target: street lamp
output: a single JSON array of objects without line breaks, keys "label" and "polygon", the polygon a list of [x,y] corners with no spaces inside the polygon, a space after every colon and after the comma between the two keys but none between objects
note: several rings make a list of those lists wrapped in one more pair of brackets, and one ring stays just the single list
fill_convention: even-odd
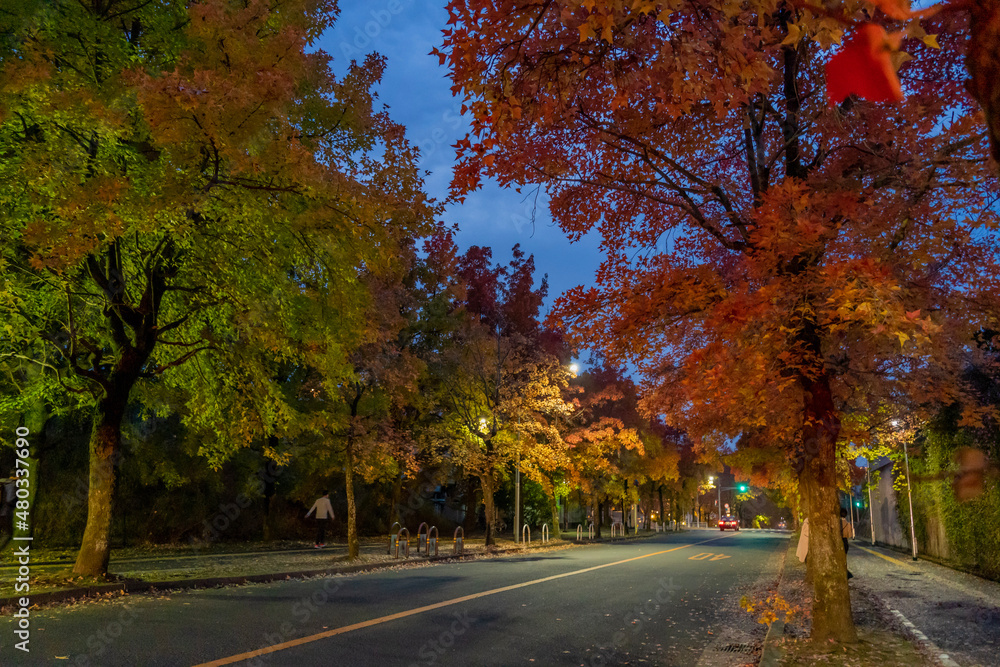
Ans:
[{"label": "street lamp", "polygon": [[871,544],[873,547],[875,543],[874,532],[873,505],[871,497],[871,481],[870,477],[871,459],[866,457],[867,466],[866,469],[867,473],[869,506],[870,512],[870,526]]},{"label": "street lamp", "polygon": [[[915,562],[917,559],[917,544],[915,534],[915,527],[912,500],[912,495],[910,479],[910,472],[908,462],[908,456],[906,438],[903,439],[904,458],[906,474],[911,531],[912,558]],[[898,428],[900,421],[894,418],[891,422],[892,426]]]}]

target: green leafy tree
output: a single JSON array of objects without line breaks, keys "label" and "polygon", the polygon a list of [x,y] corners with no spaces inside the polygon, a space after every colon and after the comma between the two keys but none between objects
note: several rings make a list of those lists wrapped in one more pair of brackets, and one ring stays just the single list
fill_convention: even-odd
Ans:
[{"label": "green leafy tree", "polygon": [[289,428],[295,415],[278,383],[278,366],[296,359],[309,342],[296,335],[317,319],[334,322],[340,360],[345,364],[368,303],[357,266],[378,272],[391,263],[399,238],[419,234],[429,216],[411,149],[398,126],[373,108],[372,87],[382,74],[383,61],[373,56],[338,80],[330,72],[328,56],[311,45],[336,17],[333,3],[208,0],[198,3],[113,0],[85,3],[60,1],[12,7],[0,16],[3,54],[0,99],[0,227],[5,241],[0,258],[4,354],[32,360],[55,378],[61,391],[79,393],[93,412],[87,525],[74,571],[92,576],[106,573],[122,417],[135,390],[184,400],[184,426],[204,437],[203,454],[216,465],[235,449]]}]

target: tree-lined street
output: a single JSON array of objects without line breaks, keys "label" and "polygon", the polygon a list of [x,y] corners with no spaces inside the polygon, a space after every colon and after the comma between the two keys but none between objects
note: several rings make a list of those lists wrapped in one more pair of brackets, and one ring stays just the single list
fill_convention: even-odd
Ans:
[{"label": "tree-lined street", "polygon": [[[942,619],[905,603],[908,594],[946,609],[995,609],[948,575],[891,557],[895,549],[1000,582],[1000,3],[988,0],[825,0],[0,0],[0,589],[15,661],[71,660],[76,664],[323,664],[332,655],[345,664],[715,664],[788,661],[914,662],[941,650],[915,627]],[[254,582],[250,585],[40,609],[56,599]],[[469,560],[432,563],[422,543],[467,545]],[[985,656],[932,632],[971,663]]]},{"label": "tree-lined street", "polygon": [[[86,655],[93,665],[302,664],[389,665],[558,665],[695,664],[711,647],[742,643],[759,645],[765,630],[737,607],[736,601],[756,584],[773,584],[788,539],[787,534],[693,531],[638,541],[370,574],[201,591],[185,591],[35,612],[36,650],[25,664],[48,664],[61,655],[77,666]],[[110,640],[115,623],[124,623],[122,635]],[[710,664],[738,664],[748,656],[731,654],[733,661]],[[246,654],[267,647],[271,652],[255,657]],[[99,640],[104,650],[98,655],[91,653]]]}]

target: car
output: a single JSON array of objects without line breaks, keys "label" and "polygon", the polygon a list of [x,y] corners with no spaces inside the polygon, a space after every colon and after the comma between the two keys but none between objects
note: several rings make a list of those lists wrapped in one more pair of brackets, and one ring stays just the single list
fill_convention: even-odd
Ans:
[{"label": "car", "polygon": [[739,521],[735,517],[729,516],[725,516],[720,519],[718,526],[721,532],[729,528],[739,532]]},{"label": "car", "polygon": [[787,529],[787,525],[785,519],[781,519],[777,525],[777,529],[781,530],[785,530]]}]

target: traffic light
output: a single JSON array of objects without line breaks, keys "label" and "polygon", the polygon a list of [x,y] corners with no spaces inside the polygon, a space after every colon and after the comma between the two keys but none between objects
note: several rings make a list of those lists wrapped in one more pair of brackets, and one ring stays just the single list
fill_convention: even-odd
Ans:
[{"label": "traffic light", "polygon": [[862,506],[862,501],[858,500],[855,501],[855,505],[857,508],[861,508]]},{"label": "traffic light", "polygon": [[740,493],[746,493],[748,489],[748,485],[746,484],[739,484],[737,488]]}]

